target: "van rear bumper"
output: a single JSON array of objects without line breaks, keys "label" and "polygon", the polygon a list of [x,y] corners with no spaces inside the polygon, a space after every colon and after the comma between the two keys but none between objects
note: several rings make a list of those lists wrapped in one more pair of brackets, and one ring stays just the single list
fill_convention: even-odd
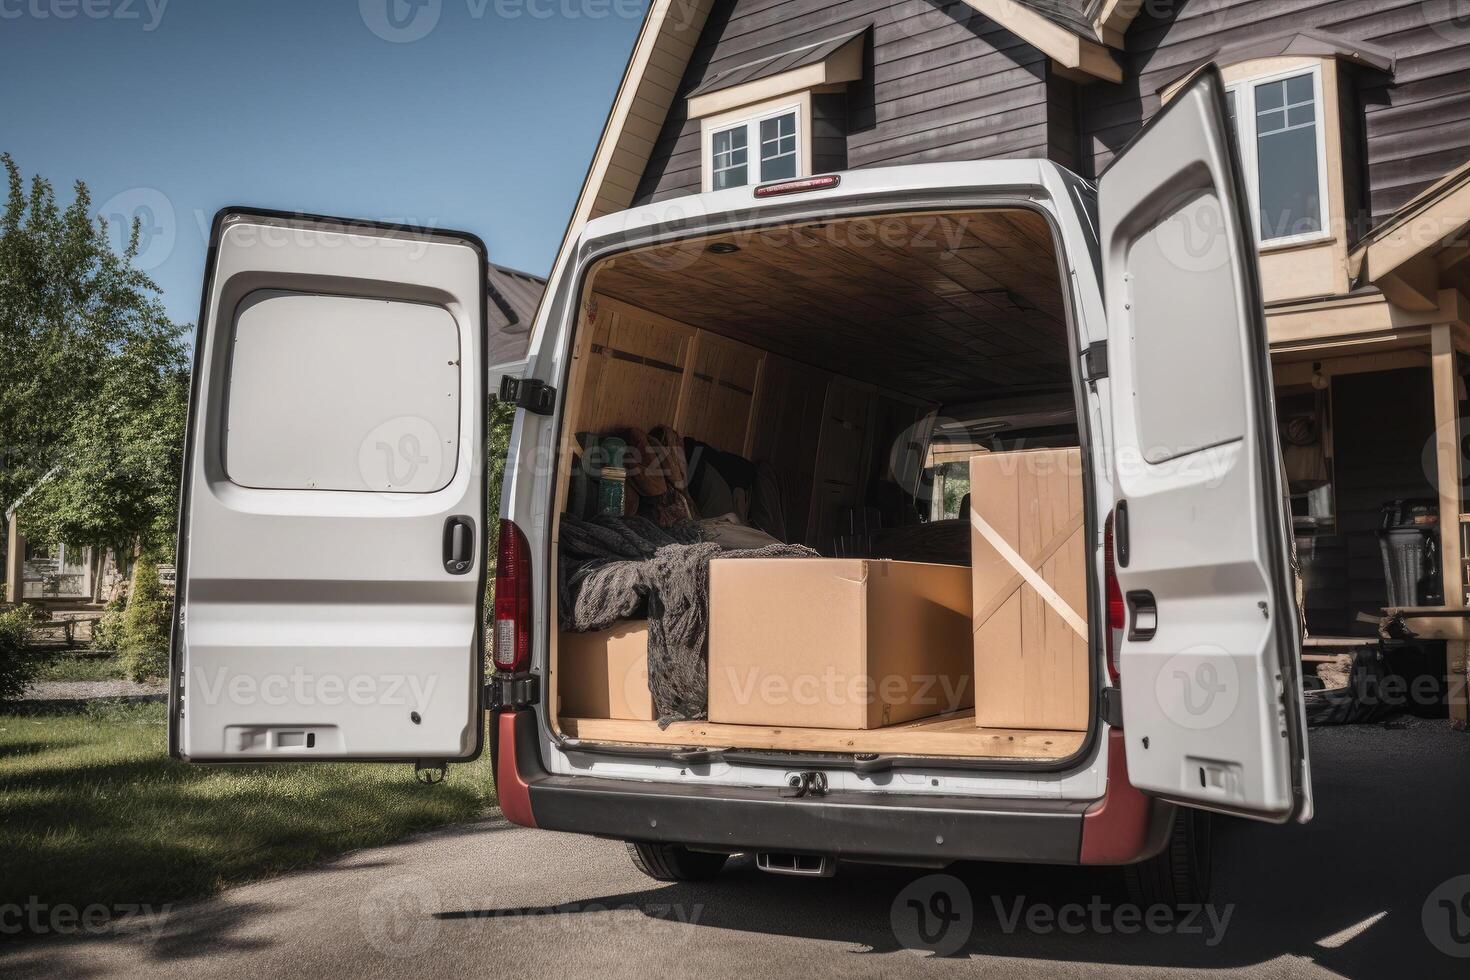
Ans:
[{"label": "van rear bumper", "polygon": [[[630,780],[554,775],[545,771],[540,758],[534,711],[503,712],[495,723],[497,784],[503,810],[512,821],[535,827],[621,839],[668,842],[718,850],[808,852],[861,861],[920,863],[974,860],[1057,864],[1083,864],[1083,834],[1087,813],[1100,809],[1097,801],[987,799],[831,791],[819,798],[782,798],[774,788],[691,786]],[[1158,836],[1139,826],[1134,832],[1140,840]],[[1156,808],[1144,807],[1137,812],[1146,823]]]}]

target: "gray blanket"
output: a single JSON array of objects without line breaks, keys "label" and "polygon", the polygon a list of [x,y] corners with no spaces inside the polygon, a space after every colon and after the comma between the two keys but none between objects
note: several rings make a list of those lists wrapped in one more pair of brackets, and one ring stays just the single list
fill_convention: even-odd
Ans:
[{"label": "gray blanket", "polygon": [[686,521],[665,529],[641,518],[599,517],[587,522],[563,514],[561,532],[559,615],[563,628],[581,632],[606,628],[616,621],[646,615],[649,622],[649,688],[661,727],[677,720],[697,720],[707,718],[709,562],[715,558],[817,557],[817,552],[800,545],[777,544],[750,550],[723,550],[717,543],[700,540],[698,526]]}]

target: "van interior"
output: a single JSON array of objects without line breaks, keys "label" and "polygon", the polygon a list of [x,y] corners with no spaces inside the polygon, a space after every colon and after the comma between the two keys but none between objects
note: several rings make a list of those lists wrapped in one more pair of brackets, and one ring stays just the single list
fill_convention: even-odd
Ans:
[{"label": "van interior", "polygon": [[[1092,724],[1096,667],[1087,629],[1092,553],[1085,545],[1083,478],[1067,309],[1053,233],[1042,214],[1015,207],[859,217],[773,226],[621,252],[594,265],[584,281],[573,338],[558,466],[550,698],[558,733],[580,742],[1057,762],[1081,752]],[[704,558],[669,570],[665,558],[705,543]],[[708,661],[691,673],[678,652],[698,648]]]}]

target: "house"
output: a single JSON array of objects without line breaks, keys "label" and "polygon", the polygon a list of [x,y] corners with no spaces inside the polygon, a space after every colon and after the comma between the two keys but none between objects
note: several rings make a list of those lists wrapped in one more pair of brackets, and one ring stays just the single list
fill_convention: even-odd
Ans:
[{"label": "house", "polygon": [[546,285],[544,278],[490,262],[488,269],[489,300],[488,304],[490,343],[487,359],[493,388],[499,373],[505,366],[525,361],[531,325]]},{"label": "house", "polygon": [[[556,268],[568,262],[570,243],[589,218],[697,192],[840,169],[981,158],[1044,157],[1094,178],[1201,65],[1216,62],[1227,84],[1260,243],[1260,265],[1305,591],[1310,657],[1328,657],[1375,634],[1386,607],[1402,611],[1418,635],[1446,639],[1452,718],[1466,724],[1464,492],[1460,424],[1465,352],[1470,352],[1470,33],[1451,2],[1367,4],[1351,0],[654,0],[642,26],[575,208]],[[1393,564],[1428,545],[1437,524],[1437,581]],[[1379,534],[1386,522],[1408,525],[1397,535]]]}]

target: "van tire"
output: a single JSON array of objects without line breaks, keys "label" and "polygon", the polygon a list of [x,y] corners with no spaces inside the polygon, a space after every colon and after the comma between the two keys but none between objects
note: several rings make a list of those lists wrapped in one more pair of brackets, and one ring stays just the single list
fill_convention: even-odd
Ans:
[{"label": "van tire", "polygon": [[1159,905],[1172,909],[1202,904],[1208,900],[1211,886],[1213,835],[1211,814],[1188,808],[1177,808],[1167,844],[1159,854],[1152,858],[1124,868],[1124,880],[1131,902],[1144,909]]},{"label": "van tire", "polygon": [[627,842],[628,852],[635,867],[654,880],[667,882],[708,880],[714,877],[722,870],[728,859],[726,854],[693,851],[681,845],[665,843]]}]

